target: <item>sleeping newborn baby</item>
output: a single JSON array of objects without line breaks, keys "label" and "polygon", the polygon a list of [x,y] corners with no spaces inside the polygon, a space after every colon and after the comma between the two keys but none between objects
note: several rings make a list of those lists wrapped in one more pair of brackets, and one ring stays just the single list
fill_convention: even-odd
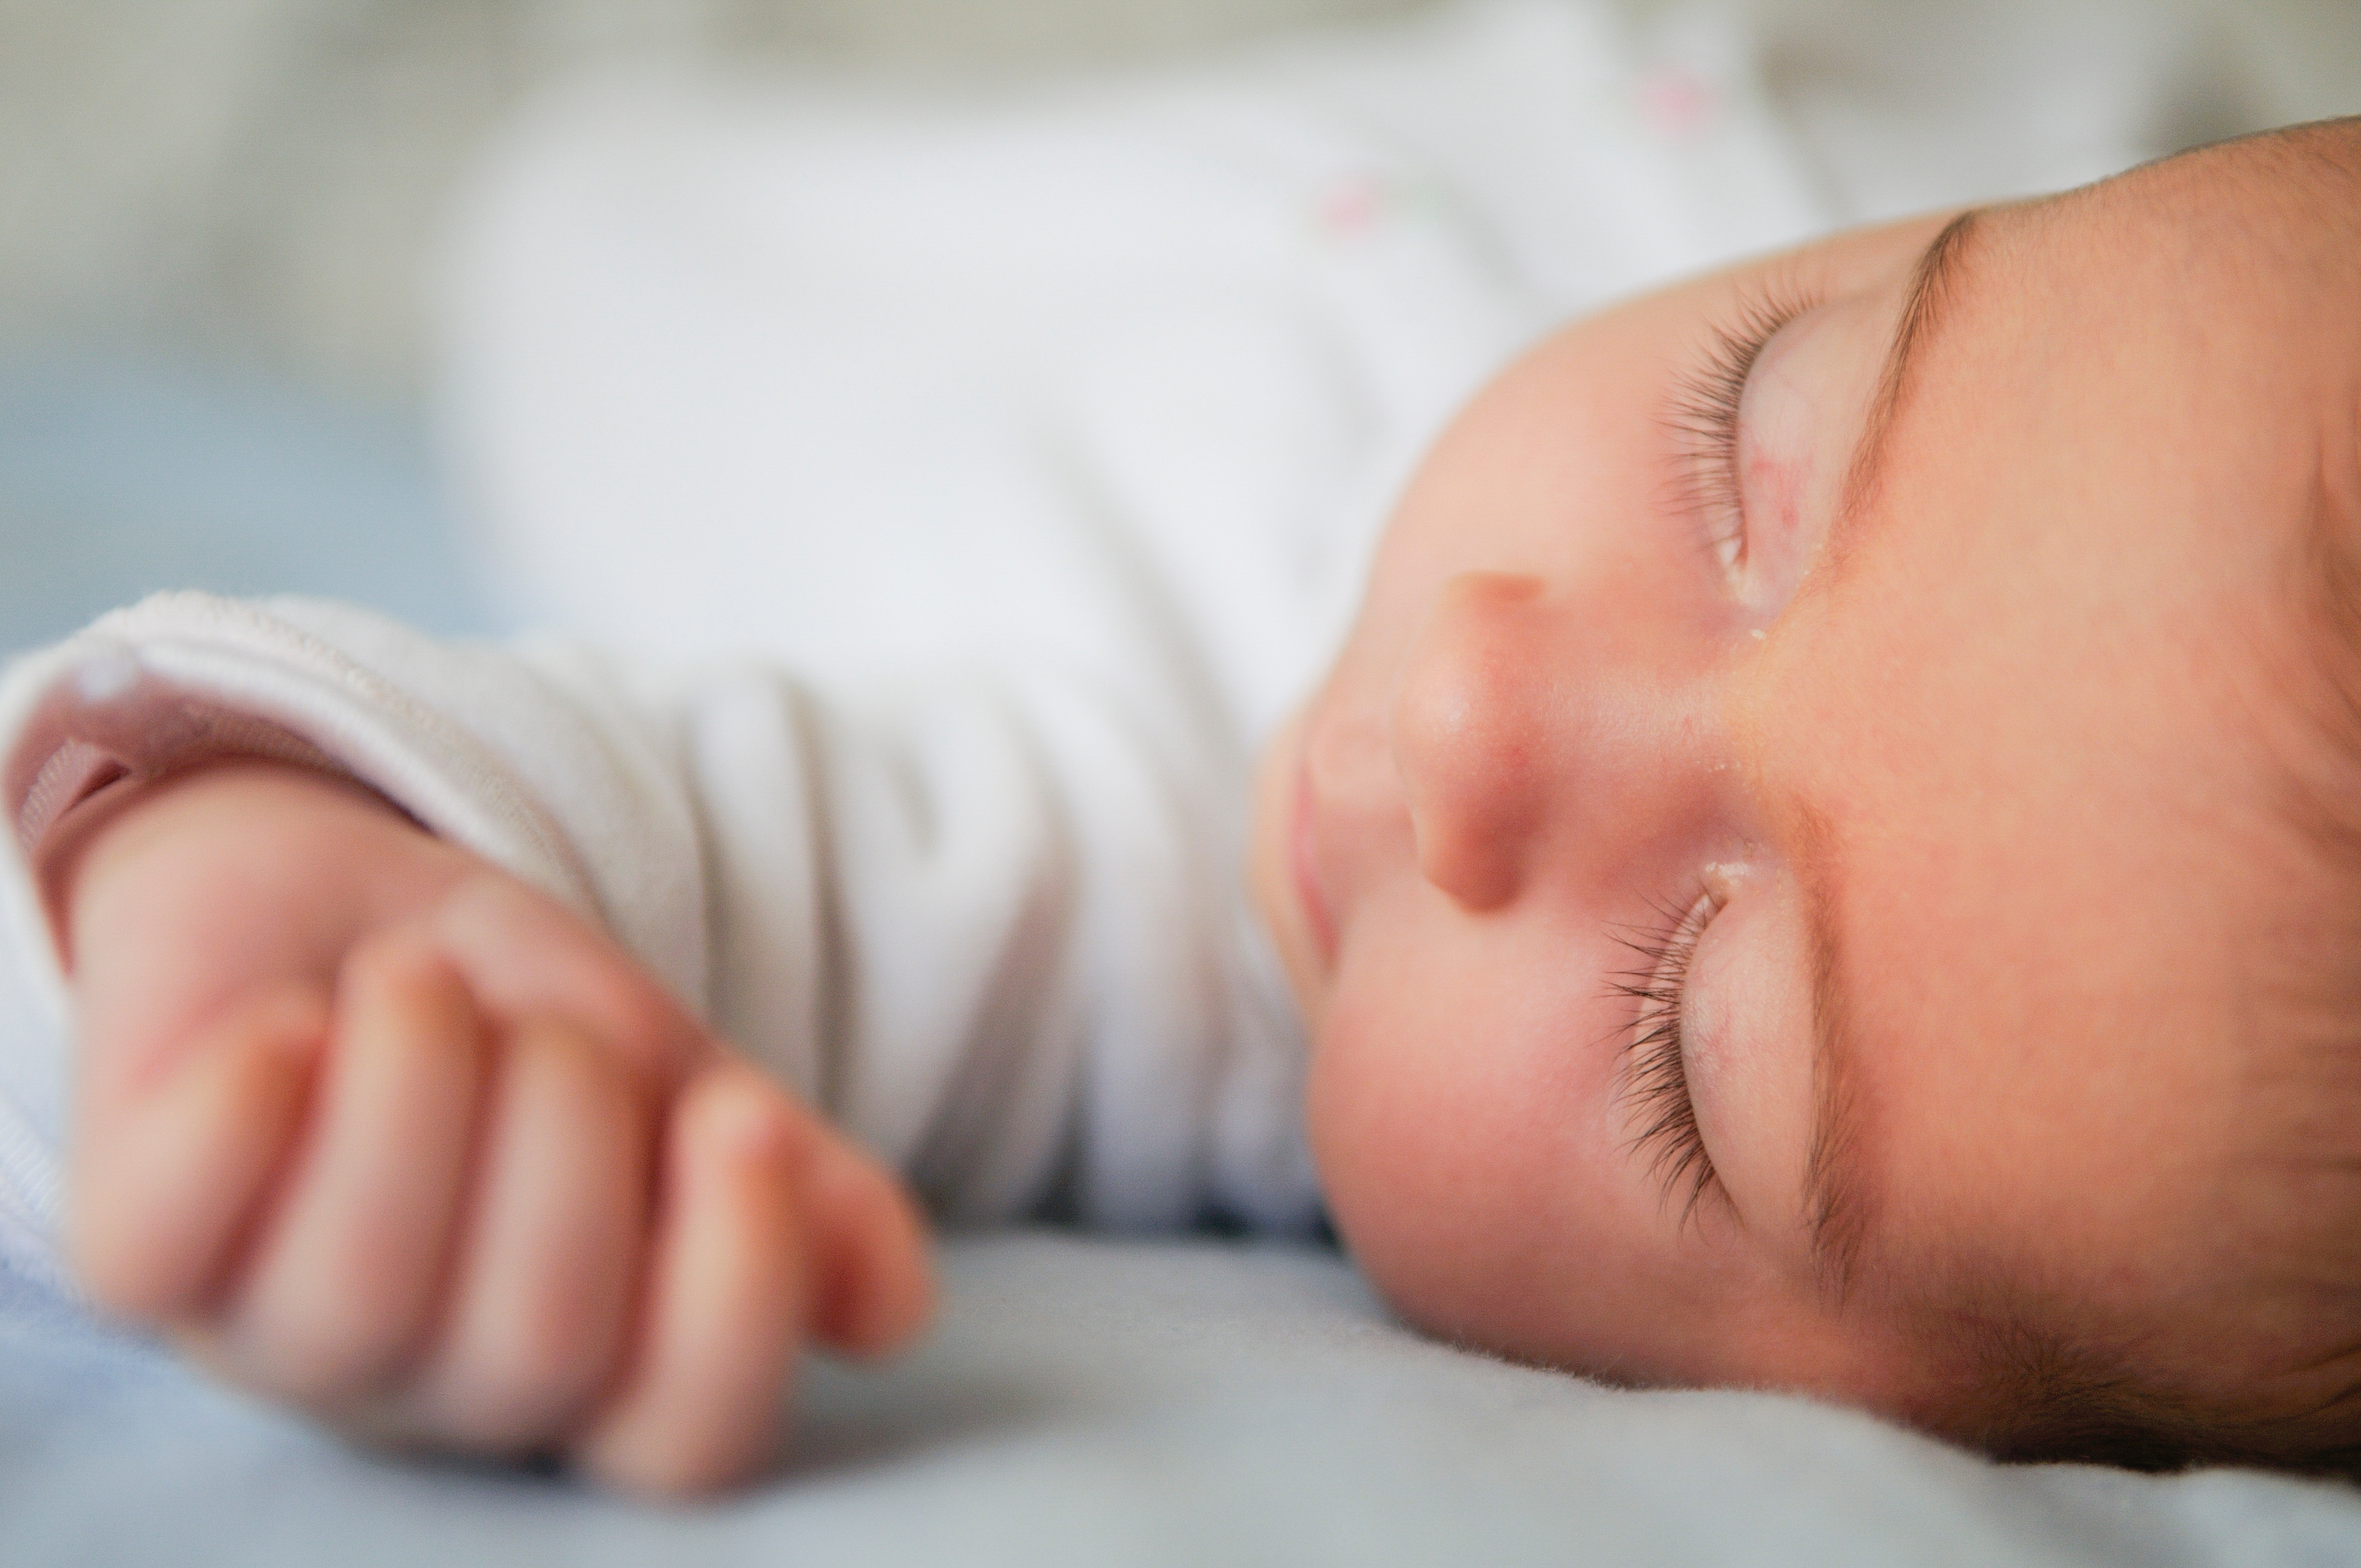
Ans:
[{"label": "sleeping newborn baby", "polygon": [[[438,644],[337,606],[154,600],[16,667],[0,701],[27,875],[15,934],[21,964],[55,964],[76,1042],[60,1246],[86,1294],[242,1385],[367,1437],[489,1453],[558,1453],[613,1486],[667,1494],[731,1484],[764,1463],[799,1354],[890,1352],[930,1310],[922,1202],[942,1216],[1176,1224],[1212,1211],[1285,1229],[1320,1212],[1403,1317],[1448,1340],[1615,1382],[1793,1388],[2013,1455],[2343,1465],[2361,1441],[2355,857],[2361,824],[2361,121],[2216,146],[2063,194],[1850,232],[1634,301],[1544,337],[1468,402],[1400,488],[1340,650],[1290,718],[1265,726],[1234,672],[1309,615],[1256,614],[1251,584],[1198,584],[1155,528],[1056,532],[1048,566],[1012,545],[862,546],[926,605],[942,576],[980,602],[970,657],[815,674],[774,658]],[[62,1068],[14,1064],[22,1190]],[[825,630],[835,588],[822,576],[786,602]],[[1091,581],[1132,585],[1113,610],[1057,597]],[[1084,465],[1044,459],[1059,485],[1102,496]]]}]

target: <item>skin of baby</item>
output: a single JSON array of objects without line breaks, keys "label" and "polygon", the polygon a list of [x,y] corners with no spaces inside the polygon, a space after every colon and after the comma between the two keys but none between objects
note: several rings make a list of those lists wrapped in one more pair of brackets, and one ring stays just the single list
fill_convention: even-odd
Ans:
[{"label": "skin of baby", "polygon": [[[2355,292],[2314,275],[2286,206],[2231,148],[1971,222],[1904,386],[1874,484],[1849,488],[1891,339],[1938,218],[1850,236],[1628,305],[1550,339],[1474,403],[1407,492],[1334,674],[1268,753],[1252,873],[1313,1031],[1311,1127],[1337,1222],[1356,1256],[1405,1315],[1449,1336],[1620,1379],[1806,1387],[1974,1436],[1961,1336],[2015,1311],[2134,1337],[2191,1382],[2268,1379],[2302,1333],[2240,1316],[2225,1241],[2276,1199],[2230,1179],[2257,1120],[2237,1051],[2262,950],[2323,873],[2270,803],[2311,733],[2289,713],[2288,576],[2323,476],[2354,472]],[[37,854],[81,1030],[68,1246],[95,1301],[170,1334],[229,1379],[366,1435],[487,1453],[555,1452],[627,1490],[693,1493],[755,1474],[777,1442],[779,1395],[806,1344],[873,1354],[915,1336],[932,1300],[922,1223],[893,1179],[705,1031],[609,938],[354,785],[283,765],[239,762],[106,789],[71,811]],[[1675,923],[1696,929],[1678,1003],[1683,1092],[1710,1165],[1668,1160],[1631,1091],[1639,990],[1667,991],[1674,959],[1636,956]],[[1733,486],[1697,482],[1711,455],[1666,433],[1666,400],[1764,302],[1799,305],[1746,371]]]},{"label": "skin of baby", "polygon": [[[2261,1307],[2245,1284],[2303,1187],[2255,1174],[2280,1125],[2252,1068],[2258,1027],[2333,882],[2285,806],[2294,776],[2351,788],[2291,694],[2313,689],[2298,607],[2323,507],[2361,527],[2359,134],[2325,129],[2346,180],[2297,178],[2272,137],[2190,154],[2065,196],[1861,232],[1661,293],[1571,326],[1498,378],[1444,434],[1400,504],[1342,657],[1262,763],[1252,876],[1314,1038],[1308,1115],[1331,1212],[1352,1253],[1400,1312],[1447,1338],[1622,1381],[1808,1389],[1986,1442],[2008,1436],[1981,1379],[1993,1338],[2036,1328],[2192,1398],[2260,1401],[2356,1376],[2350,1354],[2321,1367],[2302,1311]],[[1757,324],[1777,327],[1739,374],[1734,451],[1699,444],[1696,368]],[[1640,1037],[1671,1016],[1680,1026],[1676,1077]],[[1905,317],[1914,337],[1906,374],[1891,368]]]}]

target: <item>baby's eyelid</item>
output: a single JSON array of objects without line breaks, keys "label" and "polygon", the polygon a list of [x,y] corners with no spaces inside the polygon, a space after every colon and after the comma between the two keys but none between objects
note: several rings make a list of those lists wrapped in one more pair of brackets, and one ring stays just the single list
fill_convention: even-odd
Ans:
[{"label": "baby's eyelid", "polygon": [[1726,467],[1729,526],[1715,535],[1716,552],[1725,570],[1735,580],[1742,571],[1748,559],[1750,536],[1745,475],[1747,433],[1745,420],[1747,395],[1752,385],[1766,338],[1750,346],[1727,413],[1728,428],[1717,458]]},{"label": "baby's eyelid", "polygon": [[1761,382],[1767,359],[1774,358],[1773,346],[1810,309],[1799,304],[1759,323],[1759,337],[1752,339],[1746,350],[1743,372],[1734,391],[1729,412],[1729,431],[1722,455],[1727,466],[1734,544],[1725,564],[1735,580],[1753,553],[1754,532],[1749,510],[1746,475],[1750,444],[1759,433],[1759,422],[1749,422],[1748,410]]},{"label": "baby's eyelid", "polygon": [[1681,1223],[1686,1227],[1709,1195],[1722,1192],[1713,1161],[1704,1141],[1687,1081],[1683,1026],[1687,973],[1697,942],[1720,904],[1709,889],[1682,906],[1664,906],[1665,922],[1650,938],[1635,935],[1618,938],[1648,961],[1613,982],[1615,991],[1640,1003],[1625,1049],[1620,1098],[1631,1107],[1637,1129],[1627,1146],[1658,1183],[1667,1204],[1678,1199]]},{"label": "baby's eyelid", "polygon": [[1676,1016],[1686,1030],[1688,998],[1697,949],[1709,927],[1727,902],[1727,894],[1708,884],[1682,913],[1675,939],[1678,946],[1676,959],[1669,955],[1667,962],[1676,962],[1675,971],[1667,978],[1666,989],[1672,993]]},{"label": "baby's eyelid", "polygon": [[1705,530],[1707,543],[1725,576],[1736,587],[1747,557],[1747,539],[1741,451],[1743,400],[1757,362],[1774,336],[1817,303],[1776,280],[1750,286],[1723,318],[1713,326],[1698,364],[1677,379],[1664,422],[1683,452],[1689,493],[1682,510]]}]

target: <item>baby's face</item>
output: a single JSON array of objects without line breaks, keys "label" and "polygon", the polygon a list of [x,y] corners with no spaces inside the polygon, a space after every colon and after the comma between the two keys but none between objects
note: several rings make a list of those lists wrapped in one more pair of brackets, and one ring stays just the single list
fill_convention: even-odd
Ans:
[{"label": "baby's face", "polygon": [[1564,331],[1499,378],[1442,440],[1401,502],[1339,663],[1264,762],[1253,876],[1313,1032],[1311,1128],[1334,1218],[1363,1266],[1406,1315],[1444,1335],[1619,1379],[1803,1387],[1964,1430],[1977,1341],[2030,1321],[2234,1381],[2275,1353],[2269,1328],[2206,1347],[2252,1194],[2235,1179],[2256,1118],[2242,1050],[2293,889],[2316,874],[2276,795],[2305,732],[2284,696],[2299,657],[2287,607],[2323,475],[2355,472],[2354,307],[2346,285],[2270,274],[2274,249],[2249,237],[2287,211],[2229,148],[2046,202],[1863,232],[1641,301]]}]

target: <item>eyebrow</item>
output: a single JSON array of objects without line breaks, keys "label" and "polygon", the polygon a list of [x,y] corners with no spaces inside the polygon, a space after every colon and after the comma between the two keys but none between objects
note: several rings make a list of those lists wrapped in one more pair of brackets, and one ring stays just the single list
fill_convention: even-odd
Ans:
[{"label": "eyebrow", "polygon": [[1850,461],[1827,550],[1840,564],[1858,522],[1873,501],[1883,476],[1893,428],[1911,388],[1914,369],[1958,292],[1969,242],[1982,219],[1983,209],[1971,208],[1957,214],[1938,233],[1917,258],[1863,428]]},{"label": "eyebrow", "polygon": [[[1859,1055],[1840,975],[1840,927],[1836,842],[1826,818],[1806,806],[1799,848],[1805,890],[1815,1044],[1813,1064],[1814,1122],[1806,1156],[1805,1194],[1806,1225],[1822,1288],[1840,1299],[1855,1272],[1874,1210],[1860,1152],[1863,1115],[1857,1074]],[[1913,371],[1958,291],[1966,248],[1982,213],[1971,208],[1952,218],[1935,236],[1916,261],[1863,429],[1849,466],[1839,506],[1824,551],[1831,557],[1822,583],[1838,576],[1882,481],[1893,429],[1909,391]]]},{"label": "eyebrow", "polygon": [[1821,1288],[1832,1299],[1840,1300],[1854,1275],[1872,1215],[1872,1193],[1864,1180],[1860,1152],[1861,1113],[1855,1066],[1858,1059],[1846,996],[1839,981],[1839,911],[1830,836],[1825,819],[1810,811],[1803,835],[1806,905],[1815,1044],[1812,1074],[1814,1117],[1806,1164],[1805,1215]]}]

